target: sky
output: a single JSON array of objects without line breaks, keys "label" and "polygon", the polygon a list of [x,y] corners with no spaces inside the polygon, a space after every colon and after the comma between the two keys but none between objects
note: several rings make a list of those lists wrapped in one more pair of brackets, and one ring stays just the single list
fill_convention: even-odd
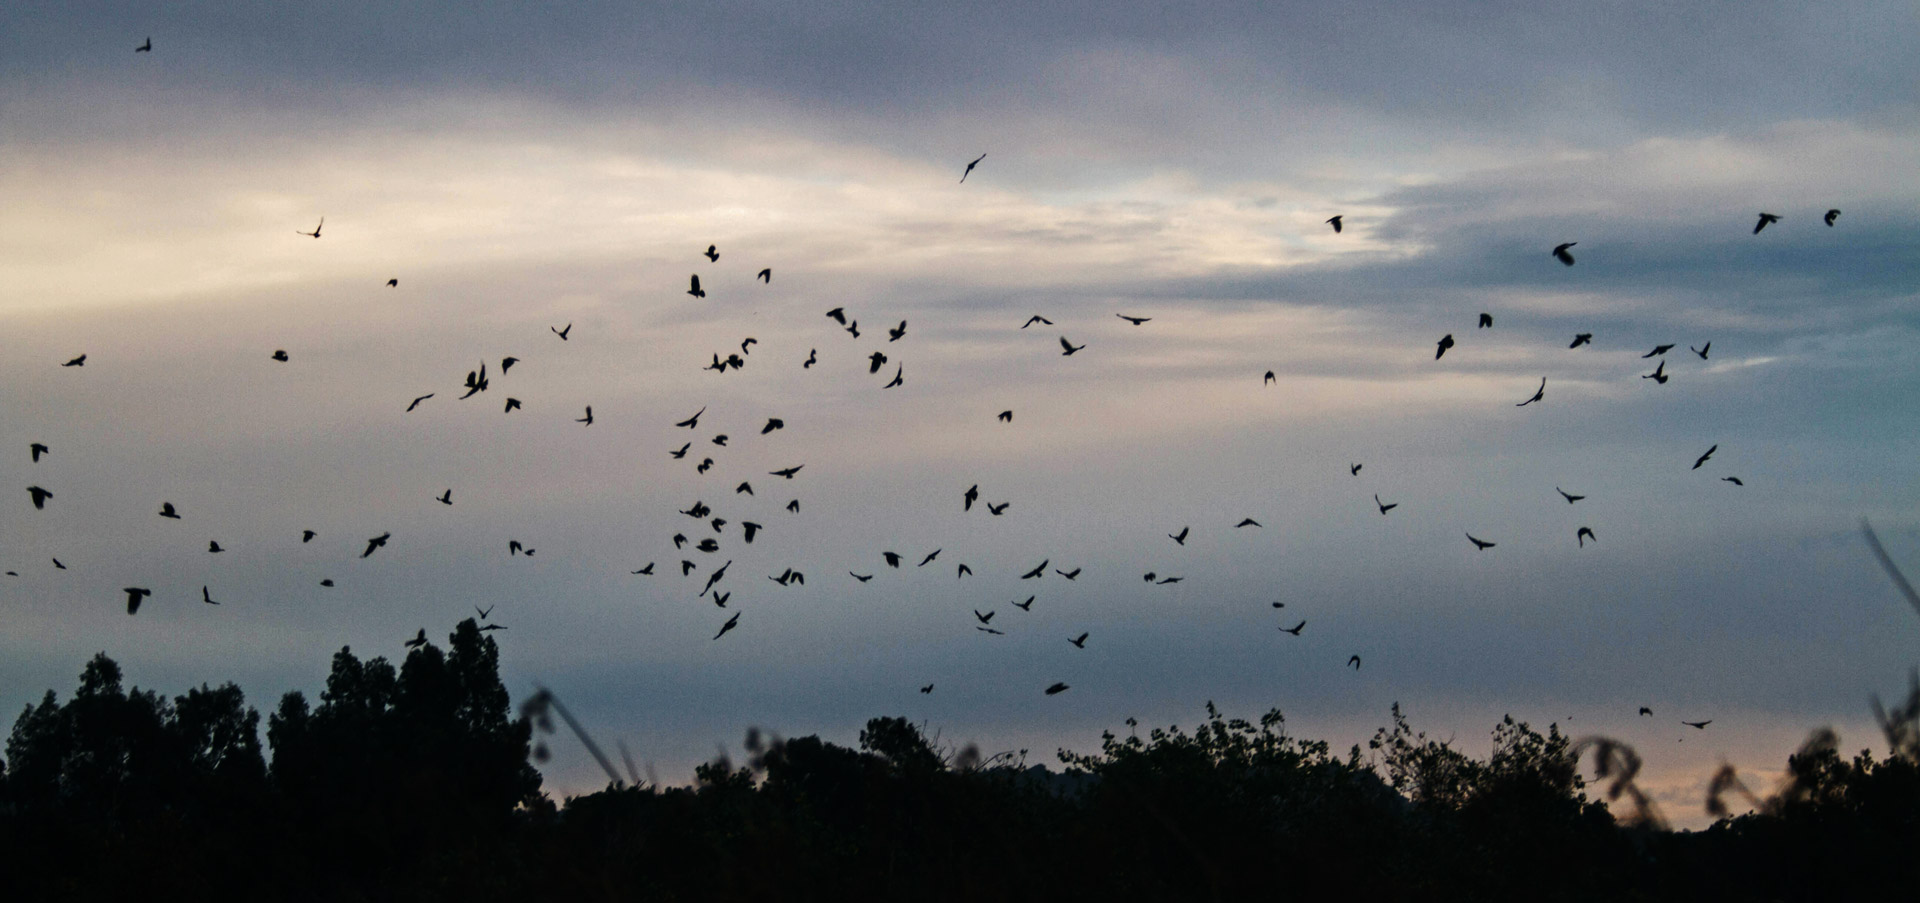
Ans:
[{"label": "sky", "polygon": [[[0,317],[0,473],[16,494],[0,524],[0,710],[71,692],[86,658],[106,651],[137,685],[167,692],[235,680],[264,712],[290,689],[316,695],[336,650],[401,659],[403,640],[490,609],[514,697],[550,687],[593,732],[671,784],[754,728],[851,744],[869,717],[904,715],[946,743],[1057,766],[1055,749],[1096,750],[1102,731],[1284,710],[1289,732],[1345,746],[1367,740],[1398,702],[1414,727],[1482,756],[1501,715],[1634,744],[1666,815],[1697,827],[1706,780],[1723,760],[1764,784],[1812,729],[1834,725],[1845,749],[1883,749],[1869,700],[1901,694],[1920,655],[1920,623],[1859,538],[1864,516],[1908,573],[1920,568],[1920,293],[1920,31],[1911,3],[1213,3],[1176,11],[1159,4],[422,3],[282,9],[211,3],[12,4],[0,12]],[[605,783],[586,751],[559,737],[543,770],[556,797]],[[700,590],[726,561],[724,610]],[[154,590],[137,616],[124,613],[126,586]],[[459,399],[484,361],[489,388]]]}]

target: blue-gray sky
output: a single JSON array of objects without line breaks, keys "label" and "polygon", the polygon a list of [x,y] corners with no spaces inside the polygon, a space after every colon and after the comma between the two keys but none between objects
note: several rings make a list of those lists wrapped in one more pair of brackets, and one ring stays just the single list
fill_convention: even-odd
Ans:
[{"label": "blue-gray sky", "polygon": [[[1637,743],[1671,813],[1686,821],[1719,760],[1766,771],[1821,723],[1870,745],[1869,694],[1897,692],[1920,653],[1920,626],[1857,540],[1856,519],[1872,516],[1896,559],[1920,567],[1915,273],[1920,273],[1920,31],[1912,4],[1212,4],[1176,13],[1151,4],[462,4],[419,2],[268,11],[228,4],[43,4],[0,13],[0,413],[17,448],[0,456],[16,502],[0,507],[0,705],[10,714],[105,649],[144,687],[237,679],[263,708],[285,689],[316,690],[335,649],[399,657],[401,639],[495,605],[512,689],[543,683],[672,781],[751,725],[849,742],[866,717],[900,713],[985,750],[1089,748],[1126,718],[1190,725],[1207,699],[1243,716],[1277,705],[1302,735],[1361,742],[1399,700],[1416,724],[1478,754],[1501,713]],[[595,785],[588,758],[563,743],[546,773],[556,793]],[[759,340],[739,372],[701,371],[751,335]],[[727,559],[728,611],[694,595]],[[676,512],[700,500],[731,522],[718,532]],[[486,360],[492,388],[460,402],[464,374]],[[137,618],[124,615],[120,587],[156,590]],[[672,548],[675,532],[722,543],[714,555]],[[1006,515],[960,510],[970,484]],[[862,325],[857,341],[822,314],[838,306]],[[1642,354],[1671,342],[1663,386]],[[389,547],[360,560],[366,537],[392,531]],[[56,493],[43,512],[25,500],[28,484]],[[976,632],[976,608],[1007,634]],[[791,566],[804,587],[766,581]],[[671,425],[706,406],[697,431]]]}]

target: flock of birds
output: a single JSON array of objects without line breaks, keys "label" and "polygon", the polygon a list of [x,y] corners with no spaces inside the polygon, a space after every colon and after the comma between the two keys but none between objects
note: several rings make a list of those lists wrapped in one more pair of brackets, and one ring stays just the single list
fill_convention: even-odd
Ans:
[{"label": "flock of birds", "polygon": [[[684,555],[677,564],[681,580],[702,582],[696,597],[727,611],[739,585],[727,581],[734,559],[719,554],[734,543],[750,547],[771,518],[749,478],[741,480],[732,490],[727,513],[698,500],[677,513],[689,519],[670,539],[674,550]],[[706,406],[672,425],[693,434],[682,446],[665,450],[671,460],[687,462],[697,478],[722,465],[717,458],[738,447],[727,433],[700,431]],[[904,385],[904,362],[897,357],[908,332],[908,321],[884,328],[886,339],[865,355],[868,377],[880,376],[889,362],[896,368],[882,390]],[[746,336],[735,349],[713,352],[705,369],[721,374],[746,369],[759,339]],[[1050,557],[1018,573],[1020,581],[1041,580],[1050,574],[1073,582],[1083,569],[1054,567]],[[1654,371],[1639,375],[1663,386],[1676,375],[1666,370],[1673,344],[1658,344],[1641,358],[1658,359]],[[470,399],[493,388],[486,360],[465,377],[459,399]],[[863,338],[859,320],[839,306],[823,315],[856,341]],[[1005,636],[1006,621],[995,627],[996,610],[973,609],[974,628],[984,635]],[[153,593],[148,587],[125,587],[125,612],[134,616]],[[781,587],[806,585],[807,574],[790,566],[766,578]],[[740,627],[743,613],[737,606],[727,612],[712,639],[718,641]],[[58,498],[55,492],[37,484],[26,487],[32,506],[39,511]],[[962,512],[971,512],[982,497],[978,483],[959,493]],[[360,558],[373,556],[393,538],[390,531],[367,539]],[[807,465],[800,463],[765,472],[765,476],[793,482]],[[1554,246],[1549,255],[1568,268],[1575,265],[1571,241]],[[909,557],[887,549],[877,556],[884,569],[900,570]],[[1151,585],[1175,585],[1185,578],[1148,571],[1142,578]],[[1592,527],[1580,524],[1573,534],[1579,548],[1598,540]],[[1439,360],[1458,345],[1452,332],[1438,339],[1434,359]],[[1543,403],[1549,379],[1542,376],[1539,387],[1515,407]],[[982,504],[987,516],[1003,516],[1014,502],[1005,499]],[[56,450],[37,440],[30,445],[31,460],[37,464]],[[774,416],[759,427],[757,438],[769,437],[787,425]],[[698,300],[707,297],[699,273],[692,274],[686,294]],[[537,550],[516,539],[509,542],[508,556],[534,556]],[[184,517],[171,501],[162,501],[156,516],[177,521]],[[1083,630],[1062,640],[1077,650],[1085,650],[1091,634]],[[1494,550],[1498,543],[1461,531],[1477,551]],[[1059,335],[1062,356],[1072,356],[1088,348]],[[403,410],[409,414],[439,394],[430,392],[413,397]],[[1371,494],[1379,514],[1386,517],[1400,505]],[[498,361],[498,377],[504,379],[520,358],[507,355]],[[799,368],[805,372],[820,363],[818,347],[809,349]],[[1752,232],[1756,235],[1782,217],[1762,212]],[[1567,348],[1592,347],[1592,333],[1576,333]],[[1017,328],[1055,325],[1053,320],[1036,313]],[[476,609],[487,630],[504,630],[506,626],[490,622],[492,608]],[[1716,443],[1692,462],[1692,470],[1701,469],[1719,449]],[[863,573],[850,569],[846,573],[858,585],[874,580],[878,570]],[[1143,327],[1154,318],[1115,313],[1131,327]],[[558,341],[569,341],[574,324],[549,327]],[[916,568],[932,566],[944,549],[937,548],[919,558]],[[1166,535],[1175,545],[1185,547],[1191,526]],[[1295,637],[1303,635],[1306,619],[1276,629]],[[296,234],[317,240],[323,237],[324,216],[311,231],[295,230]],[[591,405],[574,421],[590,428],[596,422]],[[1574,505],[1587,497],[1554,487],[1567,504]],[[1701,361],[1708,360],[1712,342],[1689,348]],[[1038,593],[1010,605],[1030,614]],[[654,577],[657,562],[649,562],[629,575]],[[711,244],[700,255],[716,265],[722,254]],[[268,358],[282,364],[292,361],[286,349],[276,349]],[[504,414],[523,409],[520,399],[505,397]],[[1044,695],[1056,695],[1071,688],[1058,681],[1044,688]],[[960,180],[963,184],[986,155],[967,163]],[[1493,316],[1480,312],[1476,329],[1492,329]],[[956,580],[974,575],[968,563],[957,562]],[[60,366],[80,369],[88,360],[81,353]],[[1344,227],[1342,214],[1325,220],[1337,235]],[[772,269],[762,267],[753,278],[770,286]],[[219,606],[207,585],[201,586],[201,602]],[[793,497],[782,506],[789,513],[800,512],[801,498]],[[1232,529],[1261,528],[1259,521],[1246,517]],[[405,644],[410,648],[426,643],[425,628]],[[432,500],[452,506],[452,487]],[[1827,210],[1823,222],[1832,228],[1841,211]],[[208,554],[219,554],[227,550],[216,540],[209,540]],[[1358,479],[1365,465],[1351,462],[1348,475]],[[318,533],[300,530],[300,543],[311,543]],[[1363,662],[1356,653],[1345,664],[1357,671]],[[1006,409],[995,418],[1011,424],[1014,412]],[[1720,477],[1734,486],[1745,485],[1738,475]],[[1277,382],[1271,369],[1262,376],[1264,385]],[[1687,726],[1703,730],[1711,721],[1688,722]],[[924,695],[935,691],[932,683],[918,687]],[[150,38],[135,51],[152,51]],[[64,571],[68,567],[55,557],[53,567]],[[387,288],[398,288],[398,277],[386,281]],[[1640,707],[1639,715],[1652,716],[1651,708]],[[723,559],[716,568],[701,562]],[[333,587],[329,577],[320,586]]]}]

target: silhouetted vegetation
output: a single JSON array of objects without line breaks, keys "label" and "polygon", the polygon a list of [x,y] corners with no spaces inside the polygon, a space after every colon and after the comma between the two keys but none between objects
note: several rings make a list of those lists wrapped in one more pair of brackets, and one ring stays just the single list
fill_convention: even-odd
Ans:
[{"label": "silhouetted vegetation", "polygon": [[[554,699],[542,690],[513,718],[493,642],[465,621],[443,651],[430,643],[411,650],[400,666],[339,651],[316,706],[297,692],[283,698],[265,725],[232,683],[169,698],[125,685],[119,666],[102,653],[84,666],[76,693],[63,703],[51,692],[14,722],[0,776],[0,857],[11,899],[107,900],[141,896],[318,900],[499,898],[588,900],[1211,899],[1303,893],[1458,899],[1816,899],[1915,886],[1920,835],[1920,680],[1905,704],[1880,714],[1891,752],[1842,756],[1833,733],[1820,730],[1789,760],[1787,780],[1762,799],[1729,768],[1715,777],[1708,805],[1753,810],[1696,833],[1672,833],[1634,782],[1640,761],[1630,748],[1602,737],[1579,740],[1504,718],[1483,760],[1413,730],[1398,709],[1368,744],[1337,755],[1326,743],[1289,736],[1277,709],[1252,722],[1226,717],[1209,704],[1202,724],[1105,735],[1098,753],[1058,752],[1061,770],[939,745],[904,718],[873,718],[850,749],[811,736],[788,740],[749,734],[745,761],[707,763],[689,788],[614,779],[606,790],[550,804],[528,759]],[[1589,795],[1581,764],[1590,752],[1596,791],[1617,803],[1613,812]]]}]

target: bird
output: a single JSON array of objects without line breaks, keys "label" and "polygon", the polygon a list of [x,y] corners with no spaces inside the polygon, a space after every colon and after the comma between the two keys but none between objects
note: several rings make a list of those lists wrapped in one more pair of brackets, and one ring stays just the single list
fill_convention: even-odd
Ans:
[{"label": "bird", "polygon": [[1303,620],[1291,628],[1282,627],[1278,629],[1296,636],[1300,636],[1306,622]]},{"label": "bird", "polygon": [[630,572],[631,575],[652,575],[654,572],[655,562],[649,562],[646,566],[641,569]]},{"label": "bird", "polygon": [[314,531],[310,530],[302,530],[302,544],[309,543],[318,534]]},{"label": "bird", "polygon": [[1648,707],[1643,706],[1639,708],[1638,714],[1642,716],[1653,716],[1652,710]]},{"label": "bird", "polygon": [[923,694],[930,694],[933,690],[935,685],[931,683],[930,684],[920,687],[919,692]]},{"label": "bird", "polygon": [[1836,219],[1842,212],[1838,209],[1829,209],[1824,216],[1824,222],[1829,227],[1833,227]]},{"label": "bird", "polygon": [[517,398],[507,397],[503,412],[508,413],[514,410],[522,407],[522,404]]},{"label": "bird", "polygon": [[159,513],[159,516],[171,519],[181,519],[172,503],[168,502],[163,502],[163,506]]},{"label": "bird", "polygon": [[398,283],[398,278],[390,278],[385,285],[388,287],[397,287]]},{"label": "bird", "polygon": [[146,588],[128,587],[123,589],[127,594],[127,601],[126,606],[128,615],[135,615],[144,599],[151,595],[151,590]]},{"label": "bird", "polygon": [[959,182],[964,183],[965,179],[978,164],[984,159],[987,154],[983,153],[979,157],[968,163]]},{"label": "bird", "polygon": [[1084,349],[1085,345],[1075,346],[1071,344],[1065,336],[1060,336],[1060,343],[1063,348],[1063,356],[1069,356],[1080,350]]},{"label": "bird", "polygon": [[717,262],[718,257],[717,246],[710,244],[709,248],[703,254],[712,262]]},{"label": "bird", "polygon": [[740,346],[742,355],[750,355],[749,345],[758,344],[758,339],[750,336],[743,339]]},{"label": "bird", "polygon": [[1387,504],[1381,502],[1377,494],[1375,494],[1374,498],[1381,514],[1384,515],[1392,509],[1398,506],[1398,503]]},{"label": "bird", "polygon": [[1567,250],[1577,244],[1577,242],[1568,242],[1556,246],[1551,253],[1552,255],[1566,266],[1574,266],[1575,260]]},{"label": "bird", "polygon": [[825,313],[825,316],[836,321],[842,326],[846,326],[848,322],[844,314],[844,308],[835,308]]},{"label": "bird", "polygon": [[1006,410],[997,414],[997,419],[1001,421],[1001,422],[1010,423],[1013,418],[1013,412],[1010,410]]},{"label": "bird", "polygon": [[788,479],[792,479],[796,473],[806,465],[798,465],[769,473],[769,475],[781,476]]},{"label": "bird", "polygon": [[1276,376],[1274,371],[1270,370],[1265,372],[1263,379],[1263,385],[1276,383]]},{"label": "bird", "polygon": [[743,531],[743,541],[749,544],[752,543],[757,531],[764,529],[760,524],[748,521],[742,521],[741,524]]},{"label": "bird", "polygon": [[1534,395],[1525,401],[1517,404],[1516,406],[1525,406],[1535,402],[1542,401],[1544,394],[1544,387],[1547,379],[1543,377],[1541,384]]},{"label": "bird", "polygon": [[755,277],[761,279],[765,284],[770,284],[771,274],[771,268],[763,268]]},{"label": "bird", "polygon": [[1665,353],[1675,346],[1672,344],[1662,344],[1656,346],[1652,351],[1642,356],[1642,359],[1646,359],[1665,354]]},{"label": "bird", "polygon": [[883,386],[883,389],[888,389],[899,386],[903,384],[903,365],[899,365],[897,369],[896,375],[890,382]]},{"label": "bird", "polygon": [[1586,495],[1573,495],[1568,493],[1556,486],[1556,491],[1564,497],[1570,504],[1586,498]]},{"label": "bird", "polygon": [[677,550],[682,548],[688,540],[684,534],[680,533],[676,533],[672,538],[672,542]]},{"label": "bird", "polygon": [[570,331],[573,324],[569,323],[565,328],[558,328],[550,327],[550,330],[561,339],[564,341],[568,340]]},{"label": "bird", "polygon": [[310,232],[301,232],[296,229],[296,234],[313,237],[317,239],[321,236],[321,229],[324,224],[324,217],[322,217],[319,222],[314,231]]},{"label": "bird", "polygon": [[1350,475],[1358,476],[1357,475],[1363,467],[1363,464],[1359,463],[1352,463],[1350,466]]},{"label": "bird", "polygon": [[970,511],[972,504],[978,499],[978,485],[976,483],[963,493],[963,511]]},{"label": "bird", "polygon": [[1175,576],[1162,578],[1157,581],[1157,585],[1165,585],[1174,584],[1183,581],[1185,577],[1179,577]]},{"label": "bird", "polygon": [[1494,547],[1496,543],[1481,540],[1471,536],[1471,534],[1465,534],[1470,541],[1474,544],[1477,550],[1483,550]]},{"label": "bird", "polygon": [[1568,347],[1570,349],[1579,347],[1591,343],[1592,337],[1592,333],[1578,333]]},{"label": "bird", "polygon": [[1478,324],[1478,328],[1490,328],[1493,324],[1493,319],[1491,314],[1483,312],[1479,314]]},{"label": "bird", "polygon": [[787,586],[791,583],[795,583],[804,584],[804,577],[800,573],[795,571],[788,567],[777,577],[770,576],[769,579],[783,586]]},{"label": "bird", "polygon": [[972,575],[972,571],[970,567],[964,563],[960,563],[957,568],[956,579],[959,579],[960,577]]},{"label": "bird", "polygon": [[1361,664],[1361,657],[1356,654],[1351,656],[1347,662],[1347,664],[1353,667],[1356,671],[1360,670]]},{"label": "bird", "polygon": [[497,624],[489,624],[479,627],[477,631],[484,632],[510,629],[508,627],[495,623]]},{"label": "bird", "polygon": [[405,412],[410,413],[423,401],[433,397],[435,393],[429,393],[415,398],[408,407]]},{"label": "bird", "polygon": [[693,561],[686,560],[682,560],[681,564],[683,572],[683,577],[689,574],[693,570],[697,568]]},{"label": "bird", "polygon": [[324,579],[320,582],[320,586],[328,588],[333,588],[335,585],[333,580],[329,578],[330,579]]},{"label": "bird", "polygon": [[1754,228],[1753,234],[1757,234],[1769,224],[1778,222],[1780,218],[1779,216],[1763,212],[1758,215],[1758,219]]},{"label": "bird", "polygon": [[978,621],[983,624],[989,624],[996,613],[992,611],[983,614],[976,609],[972,611]]},{"label": "bird", "polygon": [[289,358],[288,354],[284,349],[274,351],[270,357],[273,360],[280,362],[287,362]]},{"label": "bird", "polygon": [[858,321],[854,320],[846,325],[846,330],[853,338],[858,339],[860,335],[858,328]]},{"label": "bird", "polygon": [[735,494],[743,494],[754,495],[752,488],[749,481],[744,481],[736,487]]},{"label": "bird", "polygon": [[[719,547],[717,541],[710,537],[702,540],[694,546],[698,550],[707,553],[717,552]],[[529,550],[527,554],[531,555],[533,551]]]},{"label": "bird", "polygon": [[862,575],[850,570],[849,575],[855,578],[858,582],[865,583],[872,579],[873,575]]},{"label": "bird", "polygon": [[1055,573],[1070,581],[1076,579],[1078,575],[1082,572],[1082,568],[1077,567],[1069,572],[1056,569]]},{"label": "bird", "polygon": [[211,599],[209,587],[204,584],[202,590],[203,598],[203,602],[207,604],[220,605],[217,601]]},{"label": "bird", "polygon": [[817,363],[817,349],[810,349],[809,356],[807,360],[803,364],[803,369],[807,369]]},{"label": "bird", "polygon": [[887,565],[897,569],[900,565],[901,557],[896,553],[889,551],[883,553],[883,557]]},{"label": "bird", "polygon": [[1681,721],[1681,723],[1686,726],[1692,727],[1696,729],[1702,730],[1708,725],[1712,723],[1712,719],[1703,721],[1697,722]]},{"label": "bird", "polygon": [[574,422],[581,422],[588,426],[593,425],[593,418],[591,406],[585,406],[585,416],[582,418],[576,418]]},{"label": "bird", "polygon": [[997,516],[1001,516],[1010,505],[1010,502],[1004,502],[997,505],[989,502],[986,506],[990,515]]},{"label": "bird", "polygon": [[[733,561],[729,560],[710,576],[700,595],[704,595],[714,587],[725,575],[732,562]],[[686,571],[683,568],[683,577]],[[688,562],[683,562],[683,564],[691,564]]]},{"label": "bird", "polygon": [[135,48],[134,52],[151,52],[152,48],[151,38],[149,36],[143,44]]},{"label": "bird", "polygon": [[220,546],[217,541],[210,541],[208,552],[216,554],[224,551],[224,548]]},{"label": "bird", "polygon": [[769,418],[766,424],[761,431],[761,435],[765,435],[775,430],[784,428],[785,424],[783,420],[779,418]]},{"label": "bird", "polygon": [[[510,557],[519,554],[524,548],[522,543],[517,540],[510,540],[509,545],[510,553]],[[678,542],[675,547],[678,548]]]},{"label": "bird", "polygon": [[449,487],[442,496],[436,498],[436,501],[438,501],[445,505],[451,505],[451,490]]},{"label": "bird", "polygon": [[937,549],[930,553],[916,566],[919,567],[923,567],[934,560],[940,553],[944,549]]},{"label": "bird", "polygon": [[699,276],[696,274],[691,274],[691,286],[687,293],[688,294],[697,298],[702,298],[706,297],[706,293],[701,289]]},{"label": "bird", "polygon": [[678,512],[687,515],[696,519],[703,519],[712,513],[710,508],[706,507],[703,502],[696,501],[696,503],[688,509]]},{"label": "bird", "polygon": [[57,558],[51,558],[52,563],[55,565],[56,569],[65,570],[69,569]]},{"label": "bird", "polygon": [[1438,341],[1435,359],[1440,359],[1446,351],[1454,346],[1455,342],[1451,334],[1444,335],[1442,339]]},{"label": "bird", "polygon": [[1712,344],[1710,340],[1704,347],[1696,349],[1689,346],[1690,350],[1704,360],[1708,358],[1708,353]]},{"label": "bird", "polygon": [[791,512],[798,513],[800,509],[798,498],[790,501],[786,507]]},{"label": "bird", "polygon": [[898,327],[890,328],[888,332],[890,342],[898,340],[904,336],[906,331],[907,321],[902,319]]},{"label": "bird", "polygon": [[1130,316],[1116,313],[1116,316],[1136,326],[1140,325],[1151,320],[1151,318]]},{"label": "bird", "polygon": [[991,635],[1005,636],[1004,632],[996,629],[984,626],[976,626],[976,630],[982,631]]},{"label": "bird", "polygon": [[1056,682],[1050,686],[1044,691],[1047,696],[1056,695],[1071,688],[1068,684]]},{"label": "bird", "polygon": [[1260,523],[1251,518],[1246,518],[1234,526],[1236,529],[1249,526],[1258,527],[1263,527]]},{"label": "bird", "polygon": [[704,405],[696,414],[686,420],[673,424],[677,427],[683,427],[691,429],[697,427],[698,419],[705,410]]},{"label": "bird", "polygon": [[888,361],[887,355],[879,351],[875,351],[870,356],[870,367],[869,371],[870,375],[878,372],[881,366]]},{"label": "bird", "polygon": [[1576,539],[1579,547],[1583,549],[1585,540],[1593,540],[1597,542],[1597,538],[1594,534],[1591,528],[1582,526],[1576,531]]},{"label": "bird", "polygon": [[1325,221],[1325,223],[1331,225],[1336,234],[1341,233],[1343,228],[1343,215],[1336,215]]},{"label": "bird", "polygon": [[32,502],[36,510],[44,510],[45,501],[53,497],[53,493],[38,486],[31,486],[26,489],[30,494]]},{"label": "bird", "polygon": [[740,617],[740,613],[735,613],[728,621],[724,623],[718,632],[714,635],[713,639],[716,640],[737,626]]},{"label": "bird", "polygon": [[391,532],[386,532],[377,537],[370,538],[366,549],[360,557],[364,559],[372,554],[374,550],[383,547],[391,537]]},{"label": "bird", "polygon": [[416,637],[405,642],[405,647],[410,648],[417,648],[425,645],[428,641],[424,628],[420,628]]},{"label": "bird", "polygon": [[1020,328],[1024,329],[1032,325],[1037,322],[1049,326],[1054,325],[1053,321],[1048,319],[1043,316],[1035,314]]},{"label": "bird", "polygon": [[1012,602],[1011,604],[1024,611],[1030,611],[1036,597],[1031,595],[1023,602]]},{"label": "bird", "polygon": [[61,365],[64,367],[73,367],[84,366],[87,356],[86,354],[82,354]]},{"label": "bird", "polygon": [[1045,571],[1051,559],[1047,559],[1031,570],[1022,575],[1020,579],[1032,579],[1043,578]]},{"label": "bird", "polygon": [[1177,534],[1168,534],[1169,538],[1173,539],[1178,545],[1184,546],[1184,542],[1190,531],[1190,526],[1183,526],[1182,530]]},{"label": "bird", "polygon": [[1641,378],[1645,378],[1654,379],[1657,384],[1664,384],[1671,378],[1664,373],[1664,359],[1657,367],[1654,373],[1641,375]]},{"label": "bird", "polygon": [[1077,637],[1073,638],[1069,638],[1069,642],[1077,648],[1084,649],[1084,644],[1089,637],[1089,633],[1084,632]]},{"label": "bird", "polygon": [[1722,481],[1730,482],[1737,486],[1744,486],[1744,482],[1739,477],[1733,476],[1722,477]]}]

